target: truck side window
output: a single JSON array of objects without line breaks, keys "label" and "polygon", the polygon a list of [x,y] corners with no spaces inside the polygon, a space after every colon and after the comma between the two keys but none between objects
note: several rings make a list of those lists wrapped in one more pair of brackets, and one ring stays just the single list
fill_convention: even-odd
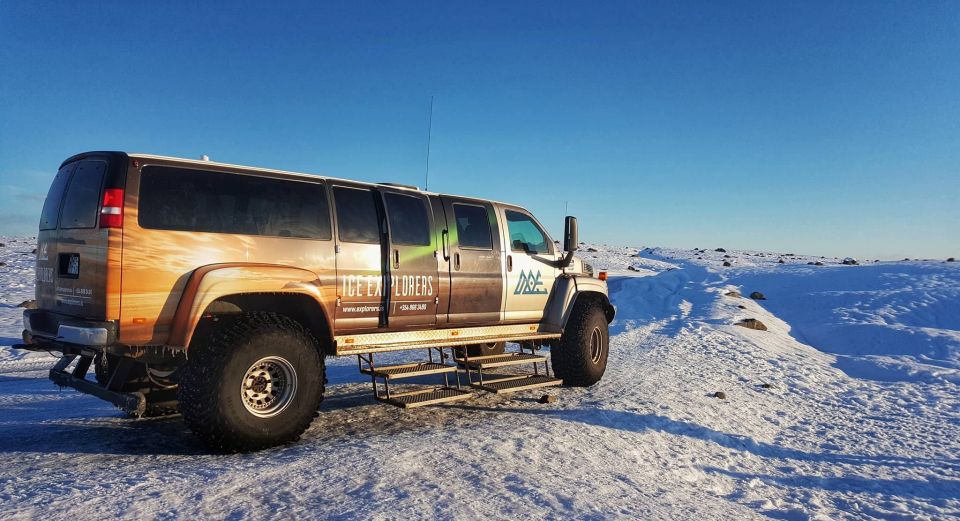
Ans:
[{"label": "truck side window", "polygon": [[525,214],[518,212],[505,209],[512,250],[515,251],[529,253],[546,254],[550,253],[551,249],[545,234],[531,217]]},{"label": "truck side window", "polygon": [[335,187],[333,191],[336,208],[338,233],[341,241],[349,242],[375,244],[380,242],[380,236],[378,218],[373,194],[370,190],[341,187]]},{"label": "truck side window", "polygon": [[459,245],[462,247],[484,249],[492,249],[492,237],[487,209],[482,206],[455,203],[453,206],[457,227]]},{"label": "truck side window", "polygon": [[138,221],[142,228],[181,231],[244,234],[252,235],[327,240],[332,239],[329,208],[325,187],[320,183],[283,180],[249,175],[155,166],[148,166],[143,169],[140,185]]},{"label": "truck side window", "polygon": [[429,221],[425,202],[422,197],[392,193],[387,193],[385,197],[392,243],[403,245],[431,245]]}]

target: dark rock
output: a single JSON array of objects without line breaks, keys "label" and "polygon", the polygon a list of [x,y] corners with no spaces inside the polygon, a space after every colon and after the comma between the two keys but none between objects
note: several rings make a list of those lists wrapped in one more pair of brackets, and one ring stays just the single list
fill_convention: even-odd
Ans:
[{"label": "dark rock", "polygon": [[640,270],[632,265],[631,265],[626,268],[630,271],[640,271]]},{"label": "dark rock", "polygon": [[723,258],[731,258],[731,256],[729,255],[723,255]]},{"label": "dark rock", "polygon": [[36,309],[36,301],[34,300],[28,300],[20,303],[17,307],[29,309]]},{"label": "dark rock", "polygon": [[36,255],[37,253],[37,249],[35,248],[31,251],[31,255],[32,254]]},{"label": "dark rock", "polygon": [[727,249],[726,251],[724,248],[716,248],[715,251],[717,252],[726,253]]},{"label": "dark rock", "polygon": [[754,291],[748,296],[752,299],[757,300],[766,300],[766,299],[765,295],[758,291]]},{"label": "dark rock", "polygon": [[814,265],[816,264],[812,261],[808,262],[807,261],[807,265]]},{"label": "dark rock", "polygon": [[598,252],[598,250],[592,247],[588,247],[587,250],[589,252]]},{"label": "dark rock", "polygon": [[746,309],[746,306],[741,304],[740,303],[737,307],[740,309]]},{"label": "dark rock", "polygon": [[772,384],[768,383],[763,383],[759,386],[762,388],[766,389],[770,389],[773,387]]},{"label": "dark rock", "polygon": [[946,260],[948,262],[954,262],[957,260],[953,257],[951,257]]},{"label": "dark rock", "polygon": [[542,404],[552,404],[557,402],[558,398],[554,395],[551,395],[543,394],[538,401]]},{"label": "dark rock", "polygon": [[752,318],[748,318],[742,320],[734,325],[736,325],[750,329],[766,331],[767,327],[763,323],[756,319]]},{"label": "dark rock", "polygon": [[846,265],[858,265],[859,263],[857,260],[851,257],[846,257],[848,258],[844,258],[841,262],[841,264]]},{"label": "dark rock", "polygon": [[722,391],[718,391],[713,394],[713,397],[720,399],[726,399],[726,395],[725,392]]},{"label": "dark rock", "polygon": [[724,261],[723,264],[724,267],[730,267],[732,266],[730,262],[726,261]]},{"label": "dark rock", "polygon": [[822,266],[825,264],[817,260],[817,262],[812,263],[816,266]]},{"label": "dark rock", "polygon": [[6,266],[6,263],[1,261],[0,262],[0,267],[5,266]]},{"label": "dark rock", "polygon": [[785,262],[782,258],[778,260],[778,263],[783,264],[785,264]]},{"label": "dark rock", "polygon": [[739,298],[741,297],[741,295],[738,291],[734,290],[728,291],[725,295],[730,297]]},{"label": "dark rock", "polygon": [[6,246],[5,243],[0,243],[0,247],[4,247]]}]

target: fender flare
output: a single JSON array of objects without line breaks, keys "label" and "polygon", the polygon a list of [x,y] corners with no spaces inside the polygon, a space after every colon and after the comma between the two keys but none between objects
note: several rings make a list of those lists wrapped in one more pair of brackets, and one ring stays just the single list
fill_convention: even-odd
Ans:
[{"label": "fender flare", "polygon": [[[173,318],[173,322],[167,346],[185,349],[189,344],[203,313],[211,303],[222,297],[240,294],[257,294],[261,293],[306,295],[316,301],[321,310],[323,310],[320,278],[313,272],[305,269],[281,265],[248,263],[223,263],[203,266],[193,271],[185,286]],[[331,324],[325,315],[323,318],[330,327]]]},{"label": "fender flare", "polygon": [[569,276],[556,279],[554,287],[544,312],[544,316],[542,325],[545,330],[562,333],[573,309],[579,298],[596,298],[602,301],[608,324],[613,321],[616,311],[615,307],[610,303],[606,282],[586,277]]}]

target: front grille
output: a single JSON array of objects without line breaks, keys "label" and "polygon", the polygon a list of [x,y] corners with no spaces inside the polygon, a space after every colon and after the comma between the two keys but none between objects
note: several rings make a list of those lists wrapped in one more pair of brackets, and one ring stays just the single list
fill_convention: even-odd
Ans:
[{"label": "front grille", "polygon": [[590,276],[593,276],[594,272],[593,266],[588,263],[584,262],[582,262],[583,270],[584,273]]}]

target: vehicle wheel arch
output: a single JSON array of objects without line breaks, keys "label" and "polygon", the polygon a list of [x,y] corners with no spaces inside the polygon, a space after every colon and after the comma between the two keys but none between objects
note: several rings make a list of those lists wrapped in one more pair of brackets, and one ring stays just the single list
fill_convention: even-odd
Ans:
[{"label": "vehicle wheel arch", "polygon": [[572,313],[578,302],[590,302],[602,308],[608,324],[612,322],[617,311],[608,298],[606,283],[590,278],[584,278],[571,277],[567,278],[557,278],[545,310],[543,323],[545,327],[561,333],[566,327]]},{"label": "vehicle wheel arch", "polygon": [[188,349],[199,330],[201,334],[213,319],[250,312],[273,312],[287,315],[303,324],[321,344],[324,354],[333,349],[333,331],[329,310],[324,309],[323,285],[320,278],[314,272],[301,268],[283,265],[244,263],[223,263],[203,266],[192,272],[182,292],[174,314],[167,345],[176,349]]},{"label": "vehicle wheel arch", "polygon": [[323,355],[333,355],[333,333],[327,313],[319,302],[311,295],[299,292],[252,292],[248,293],[237,293],[221,296],[212,301],[205,309],[194,331],[193,338],[202,337],[208,328],[216,321],[259,312],[267,312],[285,316],[299,323],[310,332],[319,343],[318,348]]}]

